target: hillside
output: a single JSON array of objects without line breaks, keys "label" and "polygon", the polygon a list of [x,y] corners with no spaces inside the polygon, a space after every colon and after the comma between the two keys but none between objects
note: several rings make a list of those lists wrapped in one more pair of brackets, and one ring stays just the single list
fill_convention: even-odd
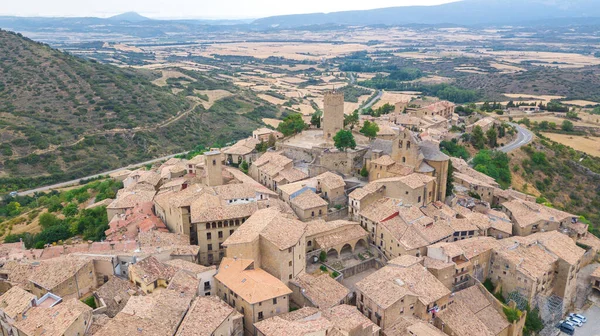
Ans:
[{"label": "hillside", "polygon": [[[271,106],[267,106],[250,93],[240,92],[228,82],[213,80],[191,71],[184,83],[172,83],[180,88],[190,85],[190,89],[174,95],[171,84],[161,87],[151,83],[161,74],[119,68],[77,58],[24,38],[16,34],[0,31],[0,192],[77,178],[157,157],[182,151],[200,145],[209,146],[215,143],[222,144],[248,135],[252,129],[259,126],[261,117],[276,117],[278,112]],[[204,108],[199,97],[185,97],[195,90],[225,89],[235,94]]]},{"label": "hillside", "polygon": [[461,25],[525,23],[537,21],[543,21],[553,18],[571,19],[595,17],[600,16],[600,10],[594,0],[549,1],[539,0],[464,0],[446,4],[434,6],[411,6],[352,11],[275,16],[254,20],[253,25],[263,27],[287,28],[314,25],[336,24],[349,25],[382,25],[425,24],[448,24]]}]

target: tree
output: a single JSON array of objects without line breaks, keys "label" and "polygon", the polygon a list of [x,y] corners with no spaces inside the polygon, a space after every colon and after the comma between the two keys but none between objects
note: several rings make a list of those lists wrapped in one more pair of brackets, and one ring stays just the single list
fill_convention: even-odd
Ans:
[{"label": "tree", "polygon": [[471,143],[475,149],[483,149],[485,145],[486,140],[482,129],[480,126],[475,126],[472,133],[471,138]]},{"label": "tree", "polygon": [[76,203],[69,203],[68,205],[63,208],[62,213],[67,217],[71,217],[76,216],[79,210]]},{"label": "tree", "polygon": [[366,120],[363,125],[363,126],[359,132],[370,138],[375,138],[379,130],[379,126],[374,122],[370,122]]},{"label": "tree", "polygon": [[501,124],[498,130],[498,136],[499,138],[503,138],[505,136],[506,132],[506,126],[503,122],[503,124]]},{"label": "tree", "polygon": [[321,126],[322,111],[318,110],[320,111],[317,111],[312,114],[310,123],[317,128],[320,128]]},{"label": "tree", "polygon": [[276,143],[276,138],[274,134],[272,133],[271,133],[268,138],[268,142],[267,143],[269,148],[274,147]]},{"label": "tree", "polygon": [[247,163],[244,159],[244,162],[243,160],[240,166],[240,170],[246,174],[248,173],[249,166],[248,161]]},{"label": "tree", "polygon": [[493,127],[492,127],[486,132],[486,136],[488,140],[488,145],[492,148],[496,147],[497,145],[497,132],[495,128]]},{"label": "tree", "polygon": [[364,165],[361,170],[360,173],[361,176],[364,177],[368,177],[369,175],[369,173],[367,169],[366,165]]},{"label": "tree", "polygon": [[344,127],[349,126],[351,130],[352,130],[359,120],[359,115],[358,110],[354,110],[352,114],[344,116]]},{"label": "tree", "polygon": [[54,215],[50,213],[44,213],[39,216],[39,223],[42,228],[46,229],[56,225],[60,224],[61,221]]},{"label": "tree", "polygon": [[281,132],[284,136],[288,136],[299,133],[305,129],[307,125],[304,122],[301,114],[296,113],[288,116],[278,125],[277,130]]},{"label": "tree", "polygon": [[337,132],[337,133],[333,138],[335,147],[339,149],[341,151],[346,151],[347,147],[352,149],[356,148],[356,143],[353,135],[351,131],[347,130],[341,130]]},{"label": "tree", "polygon": [[446,192],[446,196],[450,196],[453,194],[454,188],[454,182],[453,175],[454,169],[451,160],[447,161],[449,162],[447,176]]},{"label": "tree", "polygon": [[574,131],[574,126],[572,122],[568,120],[564,120],[562,124],[561,129],[566,132],[570,132]]},{"label": "tree", "polygon": [[573,110],[571,111],[570,111],[566,113],[566,117],[570,119],[578,119],[578,113]]},{"label": "tree", "polygon": [[20,214],[21,212],[21,205],[19,202],[13,201],[6,206],[7,210],[7,214],[10,216],[16,216]]}]

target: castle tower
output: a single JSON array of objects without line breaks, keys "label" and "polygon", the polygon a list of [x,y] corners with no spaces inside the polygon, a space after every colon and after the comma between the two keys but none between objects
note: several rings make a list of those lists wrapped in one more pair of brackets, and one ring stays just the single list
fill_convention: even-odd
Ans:
[{"label": "castle tower", "polygon": [[336,134],[336,133],[344,128],[344,93],[332,91],[324,94],[324,106],[323,125],[324,137],[327,142],[333,142],[333,138]]},{"label": "castle tower", "polygon": [[205,158],[206,184],[209,186],[218,186],[223,184],[222,169],[222,160],[220,151],[211,151],[204,153]]}]

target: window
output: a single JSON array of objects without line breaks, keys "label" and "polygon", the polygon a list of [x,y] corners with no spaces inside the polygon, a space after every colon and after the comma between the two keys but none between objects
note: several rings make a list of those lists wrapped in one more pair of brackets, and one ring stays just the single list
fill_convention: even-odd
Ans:
[{"label": "window", "polygon": [[290,248],[292,247],[288,248],[288,253],[292,253],[292,248]]},{"label": "window", "polygon": [[213,160],[212,163],[214,165],[216,165],[216,160]]},{"label": "window", "polygon": [[277,304],[277,298],[273,298],[273,303],[274,305]]},{"label": "window", "polygon": [[307,246],[312,246],[312,241],[308,241]]},{"label": "window", "polygon": [[418,196],[418,203],[422,202],[421,201],[421,196]]},{"label": "window", "polygon": [[406,148],[409,149],[410,149],[410,145],[411,145],[410,141],[407,141]]},{"label": "window", "polygon": [[211,227],[210,223],[206,223],[206,229],[210,229]]},{"label": "window", "polygon": [[312,218],[313,217],[315,216],[315,212],[313,210],[311,213]]},{"label": "window", "polygon": [[291,268],[292,264],[292,261],[289,261],[289,265]]},{"label": "window", "polygon": [[212,251],[212,244],[208,244],[208,251]]},{"label": "window", "polygon": [[406,158],[404,157],[402,157],[402,162],[405,163],[406,162]]},{"label": "window", "polygon": [[222,231],[218,231],[218,238],[223,238],[223,232]]},{"label": "window", "polygon": [[264,312],[258,312],[258,319],[261,320],[264,318],[263,313]]},{"label": "window", "polygon": [[322,214],[322,210],[320,208],[319,212],[319,216],[323,215]]},{"label": "window", "polygon": [[231,235],[235,232],[234,231],[232,228],[229,232],[230,236]]},{"label": "window", "polygon": [[206,236],[208,240],[211,240],[212,238],[212,236],[210,232],[206,233]]},{"label": "window", "polygon": [[291,281],[292,277],[292,274],[289,274],[289,278]]}]

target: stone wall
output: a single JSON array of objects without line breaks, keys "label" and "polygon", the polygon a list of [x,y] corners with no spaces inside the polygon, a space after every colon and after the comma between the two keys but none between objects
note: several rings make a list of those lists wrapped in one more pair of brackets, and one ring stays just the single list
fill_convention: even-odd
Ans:
[{"label": "stone wall", "polygon": [[385,266],[381,261],[375,258],[370,259],[362,262],[358,264],[344,269],[339,272],[343,274],[343,278],[347,278],[352,276],[363,272],[370,269],[378,269]]}]

